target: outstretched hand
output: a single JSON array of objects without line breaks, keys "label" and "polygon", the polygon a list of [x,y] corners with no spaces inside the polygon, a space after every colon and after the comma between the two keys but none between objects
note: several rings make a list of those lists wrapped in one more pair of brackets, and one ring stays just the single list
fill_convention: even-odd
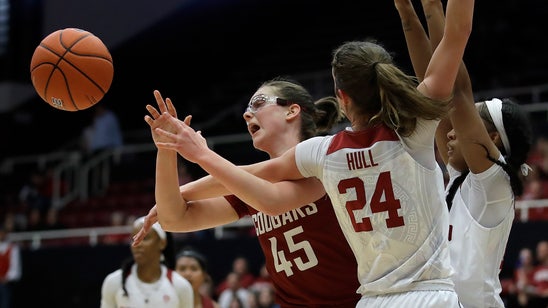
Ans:
[{"label": "outstretched hand", "polygon": [[175,150],[184,158],[192,162],[197,163],[200,161],[201,155],[209,151],[206,140],[202,136],[200,131],[196,131],[190,127],[190,116],[185,117],[185,121],[181,121],[174,117],[169,112],[165,112],[156,119],[152,121],[151,127],[156,137],[155,142],[157,147],[163,149]]},{"label": "outstretched hand", "polygon": [[[162,115],[160,114],[166,113],[173,117],[177,120],[177,112],[170,98],[167,98],[164,100],[161,94],[158,90],[154,90],[154,94],[158,107],[158,109],[149,104],[146,108],[150,115],[146,115],[144,119],[149,125],[151,129],[152,136],[155,143],[163,141],[160,135],[155,132],[155,128],[160,127],[164,130],[171,132],[176,132],[175,125],[170,122],[161,122],[155,121]],[[191,116],[187,116],[184,121],[188,125],[190,126]]]},{"label": "outstretched hand", "polygon": [[[177,119],[177,113],[171,99],[167,98],[164,100],[159,91],[155,89],[154,94],[158,107],[157,109],[151,105],[147,105],[146,108],[150,114],[144,117],[145,121],[149,124],[155,144],[162,141],[162,135],[157,133],[156,128],[160,128],[167,131],[176,132],[177,122],[181,122],[188,126],[190,124],[192,116],[185,117],[184,122]],[[150,231],[154,223],[158,222],[157,206],[155,204],[145,217],[144,222],[141,228],[133,237],[132,246],[138,246]],[[174,122],[158,121],[162,114],[168,115],[174,119]],[[170,139],[166,139],[165,141],[170,141]]]},{"label": "outstretched hand", "polygon": [[133,237],[132,247],[133,246],[138,246],[150,231],[154,223],[158,222],[158,217],[157,208],[155,204],[149,211],[147,215],[145,216],[144,221],[144,222],[141,228]]}]

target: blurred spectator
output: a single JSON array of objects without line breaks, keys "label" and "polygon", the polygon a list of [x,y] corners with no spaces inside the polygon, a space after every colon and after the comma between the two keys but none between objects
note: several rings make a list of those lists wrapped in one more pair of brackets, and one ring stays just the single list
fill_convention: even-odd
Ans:
[{"label": "blurred spectator", "polygon": [[533,251],[529,248],[522,248],[520,251],[514,274],[514,279],[516,291],[517,303],[518,307],[528,307],[529,301],[529,295],[534,293],[534,287],[532,284],[535,267]]},{"label": "blurred spectator", "polygon": [[203,286],[210,278],[207,268],[207,262],[205,256],[198,252],[190,248],[185,248],[179,252],[176,257],[176,264],[175,269],[179,274],[185,278],[191,283],[194,293],[194,308],[218,308],[219,304],[212,299],[209,293],[205,292],[202,288]]},{"label": "blurred spectator", "polygon": [[[239,285],[244,288],[249,288],[254,282],[256,278],[249,270],[248,260],[242,256],[238,256],[233,261],[232,268],[232,272],[237,274],[239,278]],[[222,292],[228,288],[230,283],[228,279],[231,275],[229,274],[226,279],[217,286],[216,291],[216,295],[220,296]]]},{"label": "blurred spectator", "polygon": [[233,297],[230,302],[228,308],[252,308],[250,307],[246,307],[242,301],[237,297]]},{"label": "blurred spectator", "polygon": [[13,211],[9,211],[5,214],[4,223],[5,228],[8,233],[25,231],[27,223],[27,216]]},{"label": "blurred spectator", "polygon": [[260,288],[258,292],[258,308],[280,308],[280,306],[279,305],[275,303],[275,292],[273,287],[271,286],[266,286],[261,288]]},{"label": "blurred spectator", "polygon": [[21,277],[21,260],[19,248],[16,244],[10,242],[7,237],[9,232],[6,229],[4,225],[0,225],[0,308],[11,308],[11,296],[13,284],[17,282]]},{"label": "blurred spectator", "polygon": [[30,209],[38,209],[41,213],[45,214],[49,208],[51,204],[51,199],[47,192],[47,185],[48,183],[44,174],[38,170],[34,170],[29,176],[29,178],[19,191],[19,200],[23,208]]},{"label": "blurred spectator", "polygon": [[273,283],[269,273],[267,269],[266,264],[263,264],[260,269],[259,274],[259,275],[255,280],[251,286],[248,288],[252,291],[257,291],[265,287],[273,287]]},{"label": "blurred spectator", "polygon": [[[527,163],[531,168],[528,176],[524,177],[524,192],[517,200],[523,201],[532,200],[541,200],[548,199],[548,138],[544,136],[540,136],[536,141],[533,149],[528,158]],[[548,207],[533,207],[528,210],[528,219],[531,221],[548,220]]]},{"label": "blurred spectator", "polygon": [[48,230],[56,230],[65,229],[66,227],[63,223],[59,221],[59,215],[58,210],[54,208],[50,208],[47,213],[45,218],[44,227],[43,229]]},{"label": "blurred spectator", "polygon": [[93,119],[91,125],[85,128],[83,134],[83,144],[84,152],[88,155],[94,155],[101,151],[122,146],[123,142],[122,132],[117,115],[111,110],[106,107],[104,103],[93,105]]},{"label": "blurred spectator", "polygon": [[533,286],[535,287],[534,296],[531,297],[530,305],[527,307],[541,307],[545,308],[548,307],[548,241],[544,240],[538,243],[536,249],[536,258],[538,263],[534,271],[533,276]]},{"label": "blurred spectator", "polygon": [[259,297],[258,290],[251,290],[250,288],[250,293],[248,297],[247,307],[250,308],[259,308],[258,297]]},{"label": "blurred spectator", "polygon": [[[102,239],[103,244],[109,245],[126,244],[130,241],[130,235],[127,233],[119,232],[115,232],[104,235]],[[119,211],[113,211],[110,216],[110,227],[120,227],[126,225],[126,220],[123,212]],[[128,225],[132,225],[136,218],[134,217],[129,217]]]},{"label": "blurred spectator", "polygon": [[532,167],[532,171],[526,178],[524,195],[521,198],[525,200],[542,199],[548,199],[548,138],[544,136],[540,136],[535,142],[535,146],[532,151],[527,162]]},{"label": "blurred spectator", "polygon": [[26,229],[26,231],[35,231],[44,230],[45,226],[43,222],[42,217],[41,211],[37,208],[31,208],[29,212],[28,217]]},{"label": "blurred spectator", "polygon": [[219,297],[218,301],[220,308],[228,308],[232,307],[237,303],[241,307],[248,308],[249,297],[253,295],[249,290],[241,285],[241,281],[239,273],[234,272],[230,272],[227,276],[225,280],[227,288],[222,291]]}]

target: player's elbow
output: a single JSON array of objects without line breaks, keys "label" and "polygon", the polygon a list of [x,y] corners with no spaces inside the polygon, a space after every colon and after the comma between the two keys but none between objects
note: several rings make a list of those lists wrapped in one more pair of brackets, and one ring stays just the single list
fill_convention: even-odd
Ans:
[{"label": "player's elbow", "polygon": [[164,231],[173,232],[183,231],[180,226],[181,226],[181,221],[180,216],[176,215],[171,215],[167,213],[162,214],[161,211],[158,211],[158,222]]},{"label": "player's elbow", "polygon": [[164,231],[171,232],[176,232],[177,230],[175,222],[175,220],[162,218],[159,217],[158,222]]}]

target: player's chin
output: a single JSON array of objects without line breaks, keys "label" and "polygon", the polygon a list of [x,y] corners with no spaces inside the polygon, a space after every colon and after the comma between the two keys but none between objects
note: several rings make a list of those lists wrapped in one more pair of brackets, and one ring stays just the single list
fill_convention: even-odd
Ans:
[{"label": "player's chin", "polygon": [[259,135],[255,135],[253,136],[252,137],[253,145],[255,148],[259,150],[264,151],[265,141],[263,137]]}]

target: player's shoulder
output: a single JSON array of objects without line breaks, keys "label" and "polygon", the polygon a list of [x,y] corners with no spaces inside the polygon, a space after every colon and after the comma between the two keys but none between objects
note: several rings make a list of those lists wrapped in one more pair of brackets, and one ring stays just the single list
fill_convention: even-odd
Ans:
[{"label": "player's shoulder", "polygon": [[105,280],[111,280],[120,278],[121,280],[122,270],[123,269],[118,269],[108,274],[105,278]]},{"label": "player's shoulder", "polygon": [[122,271],[123,270],[119,269],[115,271],[110,273],[104,278],[103,285],[103,289],[110,289],[108,290],[116,289],[121,286],[121,281]]},{"label": "player's shoulder", "polygon": [[190,283],[187,279],[182,276],[177,272],[173,270],[171,270],[171,281],[173,285],[177,288],[192,288],[191,284]]},{"label": "player's shoulder", "polygon": [[296,147],[296,153],[299,152],[308,152],[312,149],[321,147],[330,143],[330,141],[333,137],[333,135],[329,135],[327,136],[317,136],[301,141]]}]

